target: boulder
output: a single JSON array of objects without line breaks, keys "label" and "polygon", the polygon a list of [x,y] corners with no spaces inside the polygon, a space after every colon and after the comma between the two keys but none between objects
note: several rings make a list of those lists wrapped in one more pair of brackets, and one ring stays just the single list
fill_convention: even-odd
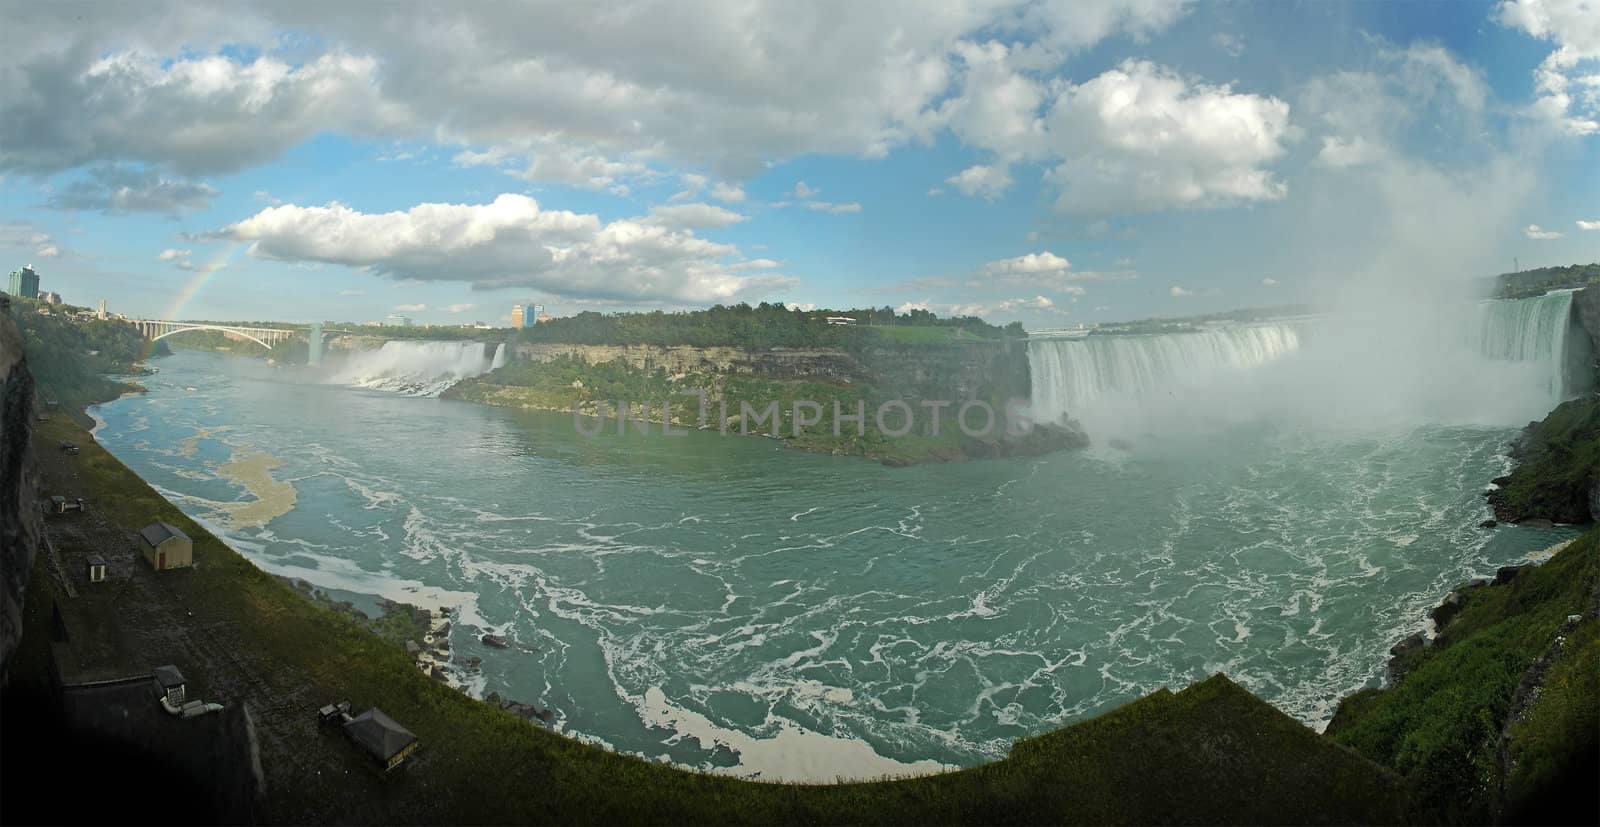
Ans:
[{"label": "boulder", "polygon": [[421,654],[423,648],[414,640],[407,640],[405,643],[405,649],[408,655],[415,658]]},{"label": "boulder", "polygon": [[1497,586],[1505,584],[1516,578],[1518,574],[1524,566],[1518,565],[1512,566],[1505,566],[1498,569],[1494,578],[1492,584]]},{"label": "boulder", "polygon": [[493,634],[485,633],[480,639],[483,644],[494,648],[505,649],[510,648],[510,641],[503,637]]},{"label": "boulder", "polygon": [[446,681],[446,676],[441,666],[437,664],[435,664],[430,667],[429,673],[430,677],[436,680],[442,681]]},{"label": "boulder", "polygon": [[1544,518],[1533,517],[1520,520],[1516,524],[1523,527],[1536,528],[1551,528],[1555,525],[1552,520]]},{"label": "boulder", "polygon": [[1402,679],[1406,671],[1407,661],[1411,655],[1419,651],[1427,645],[1426,639],[1420,631],[1409,636],[1393,646],[1390,650],[1391,657],[1386,668],[1386,676],[1388,685],[1392,687]]},{"label": "boulder", "polygon": [[1495,519],[1488,519],[1479,524],[1479,528],[1492,529],[1498,527],[1498,521]]}]

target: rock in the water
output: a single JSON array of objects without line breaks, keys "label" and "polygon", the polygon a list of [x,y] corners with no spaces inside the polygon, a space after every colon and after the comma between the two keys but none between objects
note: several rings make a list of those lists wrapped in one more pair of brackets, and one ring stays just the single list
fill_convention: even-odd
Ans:
[{"label": "rock in the water", "polygon": [[1479,528],[1492,529],[1498,527],[1498,521],[1494,519],[1488,519],[1479,524]]},{"label": "rock in the water", "polygon": [[1534,517],[1536,518],[1528,518],[1518,521],[1517,525],[1524,527],[1535,528],[1551,528],[1555,525],[1550,519]]},{"label": "rock in the water", "polygon": [[1494,485],[1503,488],[1511,479],[1510,475],[1506,475],[1493,478],[1490,482]]},{"label": "rock in the water", "polygon": [[446,680],[446,676],[441,666],[437,664],[430,666],[429,675],[434,679],[442,681]]},{"label": "rock in the water", "polygon": [[505,649],[510,648],[510,643],[506,638],[493,634],[486,634],[481,637],[481,642],[486,645],[496,648]]}]

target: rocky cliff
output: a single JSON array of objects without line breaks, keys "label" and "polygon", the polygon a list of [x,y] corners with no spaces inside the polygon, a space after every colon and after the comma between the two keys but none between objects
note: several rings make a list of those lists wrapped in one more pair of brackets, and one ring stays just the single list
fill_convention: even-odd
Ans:
[{"label": "rocky cliff", "polygon": [[40,541],[40,513],[37,507],[37,472],[31,448],[32,425],[34,417],[34,382],[26,364],[23,339],[11,316],[9,301],[0,296],[0,674],[21,637],[23,601],[29,576]]},{"label": "rocky cliff", "polygon": [[527,342],[516,347],[515,358],[544,363],[571,356],[590,364],[619,363],[638,370],[663,370],[669,375],[704,373],[785,378],[819,378],[872,385],[919,398],[960,400],[991,397],[1027,399],[1030,393],[1026,343],[1021,341],[985,341],[927,345],[874,345],[856,353],[840,349],[747,348],[638,345],[587,345]]},{"label": "rocky cliff", "polygon": [[1584,364],[1569,364],[1569,376],[1574,369],[1585,372],[1591,378],[1584,389],[1600,388],[1600,367],[1595,364],[1595,357],[1600,354],[1600,285],[1585,287],[1575,293],[1573,300],[1573,308],[1576,319],[1586,336],[1586,347],[1578,348],[1569,348],[1569,355],[1576,360],[1583,360]]}]

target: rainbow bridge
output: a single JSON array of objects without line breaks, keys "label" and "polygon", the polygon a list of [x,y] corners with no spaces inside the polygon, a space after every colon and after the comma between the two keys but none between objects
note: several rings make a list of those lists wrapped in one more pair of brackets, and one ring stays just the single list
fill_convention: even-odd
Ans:
[{"label": "rainbow bridge", "polygon": [[152,342],[180,333],[193,330],[204,330],[217,331],[253,341],[270,350],[276,344],[288,340],[297,334],[295,330],[274,328],[265,328],[159,320],[130,320],[144,338]]}]

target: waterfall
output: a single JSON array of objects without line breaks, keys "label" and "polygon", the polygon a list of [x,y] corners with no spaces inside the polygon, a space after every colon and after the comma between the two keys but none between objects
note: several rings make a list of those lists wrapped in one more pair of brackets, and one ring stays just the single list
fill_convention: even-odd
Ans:
[{"label": "waterfall", "polygon": [[386,342],[377,350],[355,352],[329,377],[329,382],[420,396],[436,396],[460,380],[483,374],[503,364],[504,344],[500,345],[492,360],[482,342],[393,340]]},{"label": "waterfall", "polygon": [[490,368],[491,371],[504,367],[506,359],[506,347],[505,343],[501,343],[497,346]]},{"label": "waterfall", "polygon": [[1568,377],[1581,378],[1589,358],[1586,336],[1570,334],[1573,321],[1571,291],[1559,291],[1528,299],[1490,301],[1482,303],[1477,345],[1482,356],[1495,362],[1535,363],[1541,372],[1543,385],[1554,401],[1559,402],[1581,388],[1582,382],[1569,382]]},{"label": "waterfall", "polygon": [[1033,415],[1042,420],[1055,420],[1065,416],[1079,417],[1091,404],[1102,405],[1117,400],[1137,405],[1143,397],[1179,386],[1199,384],[1220,373],[1257,367],[1299,349],[1301,333],[1297,326],[1285,322],[1209,329],[1193,332],[1146,335],[1093,335],[1080,339],[1038,339],[1028,343]]}]

